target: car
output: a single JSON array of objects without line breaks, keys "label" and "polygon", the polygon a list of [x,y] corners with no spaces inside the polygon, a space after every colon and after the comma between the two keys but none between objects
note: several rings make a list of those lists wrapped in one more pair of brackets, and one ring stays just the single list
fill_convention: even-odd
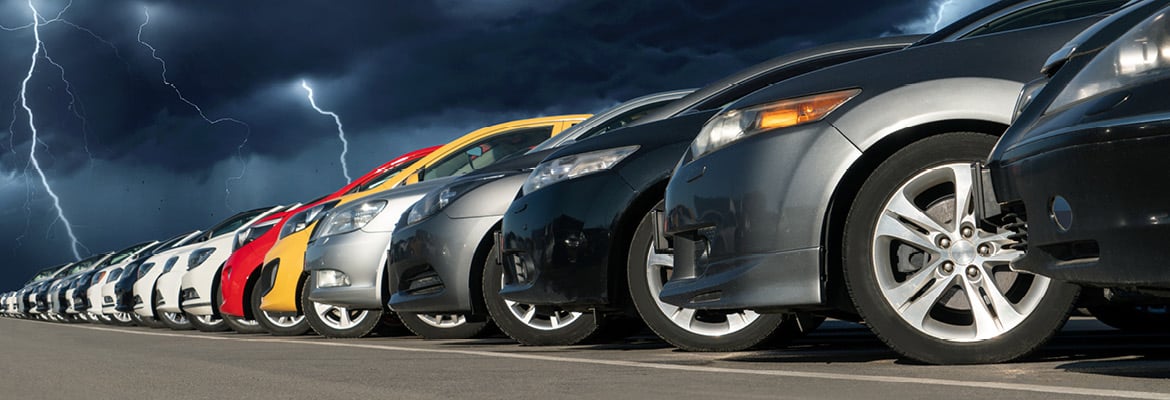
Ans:
[{"label": "car", "polygon": [[[501,218],[530,171],[549,154],[559,147],[611,132],[643,119],[650,113],[691,93],[692,89],[658,93],[633,99],[599,113],[557,136],[547,140],[523,156],[494,165],[432,189],[401,216],[392,234],[386,276],[390,284],[388,306],[411,331],[427,339],[469,338],[480,334],[492,319],[508,334],[526,344],[532,344],[520,330],[504,323],[512,321],[496,314],[504,309],[491,309],[491,299],[498,298],[500,272],[493,247]],[[307,269],[321,269],[355,260],[354,254],[364,247],[365,264],[374,265],[382,260],[385,245],[376,240],[368,246],[355,245],[355,238],[310,247],[306,254]],[[530,319],[522,324],[548,330],[559,320],[552,318]],[[487,290],[485,277],[495,273],[495,290]]]},{"label": "car", "polygon": [[[74,307],[84,307],[84,311],[80,309],[77,311],[89,314],[90,318],[108,324],[126,326],[136,324],[128,312],[104,313],[104,305],[107,301],[112,304],[112,283],[119,278],[126,266],[146,251],[160,243],[156,241],[148,241],[139,243],[117,252],[94,269],[98,271],[91,276],[91,281],[79,286],[79,290],[85,289],[84,295],[75,292],[76,301]],[[106,287],[111,289],[110,294],[106,294]]]},{"label": "car", "polygon": [[[103,303],[103,313],[110,314],[117,312],[129,313],[134,323],[145,327],[158,328],[164,327],[163,323],[154,316],[144,317],[135,311],[135,307],[143,304],[142,298],[135,295],[134,286],[141,277],[149,273],[154,264],[147,262],[154,256],[174,248],[177,245],[181,246],[184,241],[192,239],[201,232],[197,230],[177,235],[166,240],[153,247],[145,250],[133,261],[126,268],[113,286],[113,304],[108,307]],[[157,269],[155,274],[150,278],[157,279]]]},{"label": "car", "polygon": [[63,275],[73,263],[68,263],[59,265],[38,273],[38,279],[24,289],[23,300],[20,306],[24,314],[31,318],[43,319],[46,317],[41,313],[47,310],[46,306],[43,310],[41,307],[44,301],[43,293],[46,287],[52,284],[55,279]]},{"label": "car", "polygon": [[546,344],[575,344],[607,330],[631,329],[637,320],[645,320],[660,337],[679,348],[692,351],[736,350],[750,348],[781,336],[796,335],[817,325],[811,319],[804,326],[792,315],[758,316],[737,311],[697,316],[674,307],[660,306],[655,300],[658,288],[650,282],[632,281],[630,277],[646,277],[652,267],[667,272],[662,265],[645,266],[630,260],[647,260],[638,229],[644,218],[662,199],[664,187],[674,165],[703,123],[724,105],[754,91],[783,80],[832,65],[901,49],[922,36],[881,38],[826,46],[783,55],[719,80],[651,114],[634,125],[614,133],[564,147],[550,154],[526,179],[519,194],[503,215],[501,232],[504,281],[498,293],[507,301],[530,306],[536,320],[557,320],[558,328],[501,322],[528,331],[528,342]]},{"label": "car", "polygon": [[1158,183],[1166,174],[1159,161],[1170,144],[1170,124],[1164,95],[1170,86],[1170,56],[1165,50],[1170,44],[1167,1],[1144,1],[1086,30],[1048,58],[1041,77],[1021,91],[1017,119],[1000,139],[984,165],[974,171],[976,205],[987,224],[1011,231],[1018,242],[1012,246],[1025,253],[1012,264],[1016,269],[1100,289],[1110,302],[1087,307],[1100,321],[1125,331],[1167,331],[1170,321],[1164,304],[1170,295],[1170,273],[1161,262],[1170,256],[1164,244],[1165,205],[1170,196]]},{"label": "car", "polygon": [[41,270],[35,274],[14,295],[15,298],[13,302],[15,308],[14,312],[18,317],[27,318],[32,316],[30,312],[35,310],[35,298],[33,298],[38,287],[45,281],[51,279],[53,275],[64,268],[67,264],[63,265],[58,265]]},{"label": "car", "polygon": [[151,321],[156,321],[163,327],[175,330],[182,330],[193,329],[185,314],[176,312],[165,312],[157,308],[163,300],[162,295],[155,289],[159,278],[173,269],[178,262],[180,255],[192,249],[187,247],[205,237],[205,231],[197,230],[176,243],[170,248],[153,255],[140,266],[137,280],[133,283],[134,312],[139,315],[141,320],[152,326]]},{"label": "car", "polygon": [[[573,125],[589,117],[589,115],[561,115],[512,121],[475,130],[443,146],[404,169],[381,179],[376,179],[333,201],[322,205],[322,210],[347,204],[357,199],[423,180],[432,180],[447,176],[471,172],[473,159],[479,160],[475,164],[488,164],[500,153],[512,153],[518,145],[526,147],[558,134]],[[273,278],[266,280],[260,309],[270,312],[288,312],[303,311],[316,332],[344,336],[369,333],[381,320],[369,322],[362,311],[352,311],[341,308],[304,308],[302,302],[308,275],[305,271],[303,262],[311,233],[315,230],[320,220],[313,220],[301,225],[304,229],[281,238],[266,255],[262,276]],[[346,314],[344,322],[330,323],[342,328],[333,328],[324,324],[323,320],[342,321],[341,313]],[[380,302],[371,305],[379,311],[383,306]],[[357,324],[358,319],[367,322]],[[317,316],[307,315],[316,312]]]},{"label": "car", "polygon": [[1009,241],[1004,230],[985,230],[975,222],[970,206],[970,163],[983,159],[1010,122],[1017,93],[1035,74],[1047,55],[1076,34],[1125,5],[1124,1],[1027,0],[994,3],[903,50],[832,67],[768,87],[725,107],[706,124],[679,162],[667,189],[663,235],[673,236],[675,270],[659,295],[664,302],[693,310],[814,311],[863,322],[885,343],[905,357],[931,364],[995,363],[1019,358],[1041,345],[1064,324],[1079,288],[1010,269],[1010,262],[1018,253],[1001,247]]},{"label": "car", "polygon": [[52,283],[46,286],[38,300],[38,310],[46,314],[49,319],[64,322],[76,322],[80,320],[75,311],[71,313],[72,292],[74,283],[84,274],[88,272],[113,253],[101,253],[89,257],[72,264],[61,276],[54,279]]},{"label": "car", "polygon": [[303,314],[296,312],[272,312],[261,310],[260,305],[264,290],[260,289],[269,286],[258,282],[264,279],[261,267],[267,254],[278,240],[303,229],[320,215],[326,205],[345,194],[365,186],[370,182],[381,181],[392,177],[418,160],[437,150],[441,146],[432,146],[403,154],[374,169],[333,193],[283,213],[273,215],[257,223],[261,224],[273,220],[277,220],[271,229],[239,247],[225,263],[221,278],[223,298],[218,310],[223,314],[254,320],[263,329],[271,334],[281,336],[293,336],[305,334],[311,329]]},{"label": "car", "polygon": [[155,309],[163,314],[162,322],[172,329],[181,330],[193,328],[205,332],[215,332],[229,329],[220,316],[214,313],[211,295],[220,266],[227,257],[238,231],[246,228],[256,221],[273,212],[279,211],[281,206],[269,206],[241,212],[230,217],[209,228],[185,245],[174,249],[173,253],[164,266],[164,271],[154,283]]}]

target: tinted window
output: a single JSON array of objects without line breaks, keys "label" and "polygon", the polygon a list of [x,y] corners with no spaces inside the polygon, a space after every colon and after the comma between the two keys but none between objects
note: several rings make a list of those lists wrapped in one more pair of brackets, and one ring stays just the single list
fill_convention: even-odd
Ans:
[{"label": "tinted window", "polygon": [[230,219],[211,229],[206,238],[212,238],[235,231],[251,220],[269,210],[267,209],[259,209],[240,214]]},{"label": "tinted window", "polygon": [[525,152],[549,138],[552,133],[552,126],[518,129],[495,135],[464,147],[440,161],[433,164],[425,170],[423,180],[462,175],[488,166],[495,162],[511,156]]},{"label": "tinted window", "polygon": [[415,162],[408,162],[389,169],[378,175],[372,178],[368,181],[351,189],[347,194],[352,193],[363,192],[378,187],[395,176],[403,170],[411,166]]},{"label": "tinted window", "polygon": [[119,278],[120,277],[123,270],[120,268],[111,271],[107,280],[107,281],[111,282]]},{"label": "tinted window", "polygon": [[644,117],[651,112],[674,100],[666,101],[648,104],[634,109],[613,119],[601,126],[595,127],[589,131],[579,136],[574,140],[578,141],[601,135],[606,133],[626,126]]},{"label": "tinted window", "polygon": [[1071,20],[1103,13],[1119,7],[1129,0],[1056,0],[1018,10],[991,21],[963,36],[964,38],[973,37]]}]

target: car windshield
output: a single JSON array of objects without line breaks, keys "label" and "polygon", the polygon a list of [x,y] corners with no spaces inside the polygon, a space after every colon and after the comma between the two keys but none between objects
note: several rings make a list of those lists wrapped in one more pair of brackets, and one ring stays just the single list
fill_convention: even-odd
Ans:
[{"label": "car windshield", "polygon": [[149,243],[142,243],[126,249],[108,258],[99,265],[99,268],[120,263],[136,253],[140,250],[153,244],[148,242]]},{"label": "car windshield", "polygon": [[347,194],[362,192],[376,188],[397,175],[398,173],[414,164],[414,162],[407,162],[389,169],[350,190]]},{"label": "car windshield", "polygon": [[227,233],[233,232],[241,227],[253,219],[268,211],[268,208],[263,208],[244,212],[225,221],[209,230],[210,232],[207,237],[208,239],[220,236]]},{"label": "car windshield", "polygon": [[[556,136],[548,139],[526,153],[529,154],[538,152],[570,143],[601,135],[628,125],[644,117],[650,113],[677,99],[672,97],[640,106],[610,118],[603,124],[591,128],[584,132],[578,133],[575,128],[571,131],[567,130]],[[592,120],[587,120],[579,124],[578,128],[591,125]],[[610,111],[607,110],[597,114],[600,115]]]},{"label": "car windshield", "polygon": [[465,147],[442,160],[427,167],[423,174],[423,180],[435,179],[444,177],[462,175],[487,166],[516,154],[522,154],[549,138],[552,132],[552,126],[544,126],[532,128],[522,128],[495,135]]}]

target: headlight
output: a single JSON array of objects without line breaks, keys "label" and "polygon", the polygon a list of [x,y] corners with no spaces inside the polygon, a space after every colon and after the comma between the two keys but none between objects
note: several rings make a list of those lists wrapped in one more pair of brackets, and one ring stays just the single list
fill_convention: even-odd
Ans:
[{"label": "headlight", "polygon": [[1062,91],[1048,107],[1046,113],[1101,94],[1147,81],[1165,77],[1170,66],[1170,28],[1167,21],[1167,11],[1163,11],[1140,23],[1100,52],[1064,87]]},{"label": "headlight", "polygon": [[317,238],[349,232],[362,228],[371,221],[384,209],[387,204],[387,200],[372,200],[353,206],[332,210],[325,215],[313,236]]},{"label": "headlight", "polygon": [[234,243],[233,252],[268,232],[273,226],[279,222],[279,220],[272,220],[266,222],[255,224],[237,232]]},{"label": "headlight", "polygon": [[314,206],[289,217],[281,229],[278,239],[282,239],[287,236],[305,229],[323,215],[327,211],[337,204],[336,200]]},{"label": "headlight", "polygon": [[408,225],[413,224],[437,213],[453,202],[457,198],[486,183],[505,176],[504,174],[495,174],[471,179],[462,179],[446,186],[441,189],[431,191],[411,207],[406,214]]},{"label": "headlight", "polygon": [[188,271],[200,265],[204,262],[215,252],[215,248],[202,248],[192,252],[188,259]]},{"label": "headlight", "polygon": [[138,278],[140,279],[146,275],[153,268],[155,264],[153,263],[147,263],[140,266],[138,272]]},{"label": "headlight", "polygon": [[735,109],[722,112],[706,123],[690,146],[694,159],[715,151],[745,137],[770,130],[796,126],[821,120],[833,111],[860,93],[861,89],[850,89],[778,101],[742,109]]},{"label": "headlight", "polygon": [[568,180],[609,169],[639,149],[638,145],[601,150],[566,156],[540,163],[523,183],[522,194],[528,194],[547,186],[561,181]]}]

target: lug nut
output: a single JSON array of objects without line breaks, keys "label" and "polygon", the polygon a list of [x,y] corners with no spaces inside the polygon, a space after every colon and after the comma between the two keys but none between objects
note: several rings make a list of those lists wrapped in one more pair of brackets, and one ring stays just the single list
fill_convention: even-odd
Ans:
[{"label": "lug nut", "polygon": [[954,268],[954,263],[953,263],[949,261],[945,261],[941,266],[941,268],[943,272],[948,274],[952,272],[953,272]]},{"label": "lug nut", "polygon": [[974,230],[970,227],[965,227],[961,228],[961,235],[968,238],[972,236],[974,234]]},{"label": "lug nut", "polygon": [[951,240],[945,236],[941,236],[937,241],[938,246],[942,248],[949,248],[951,244]]},{"label": "lug nut", "polygon": [[978,277],[979,273],[979,269],[976,266],[972,265],[966,268],[966,273],[970,278],[974,278]]},{"label": "lug nut", "polygon": [[992,250],[991,246],[990,246],[986,244],[980,244],[977,250],[980,255],[985,257],[991,255]]}]

